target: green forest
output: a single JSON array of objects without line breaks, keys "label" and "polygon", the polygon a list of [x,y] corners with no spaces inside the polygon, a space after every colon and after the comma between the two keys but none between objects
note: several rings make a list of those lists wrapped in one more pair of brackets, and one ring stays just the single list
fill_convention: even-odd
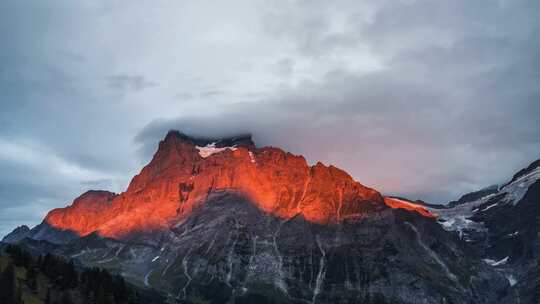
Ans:
[{"label": "green forest", "polygon": [[111,274],[105,270],[97,268],[79,268],[74,265],[73,261],[49,254],[33,256],[27,251],[17,245],[8,245],[0,257],[0,303],[5,304],[119,304],[156,303],[162,302],[159,296],[154,294],[149,294],[124,281],[121,276]]}]

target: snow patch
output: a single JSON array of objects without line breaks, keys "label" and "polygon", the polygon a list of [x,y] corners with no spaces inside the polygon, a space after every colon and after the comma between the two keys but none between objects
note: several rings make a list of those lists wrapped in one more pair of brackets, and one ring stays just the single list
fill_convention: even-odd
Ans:
[{"label": "snow patch", "polygon": [[115,257],[118,257],[119,254],[126,245],[121,245],[123,246],[119,246],[119,247],[115,254]]},{"label": "snow patch", "polygon": [[316,239],[317,244],[321,253],[321,257],[319,263],[319,270],[316,278],[315,287],[313,291],[312,302],[310,303],[314,304],[316,303],[316,299],[319,294],[320,294],[323,283],[325,278],[326,270],[325,257],[326,259],[326,252],[323,247],[320,241],[319,236],[317,236]]},{"label": "snow patch", "polygon": [[214,154],[224,151],[228,149],[232,151],[237,150],[236,146],[228,147],[222,147],[220,148],[216,147],[216,141],[205,146],[196,146],[196,148],[199,152],[199,154],[202,158],[206,158]]},{"label": "snow patch", "polygon": [[500,193],[506,193],[505,201],[511,203],[515,206],[524,196],[531,185],[540,179],[540,166],[525,175],[520,177],[516,180],[509,184],[503,187],[500,191]]},{"label": "snow patch", "polygon": [[165,275],[170,267],[172,266],[173,263],[174,265],[174,259],[172,263],[169,263],[169,261],[167,258],[166,263],[168,263],[164,270],[162,271],[161,275],[162,277],[165,276]]},{"label": "snow patch", "polygon": [[234,240],[228,252],[227,257],[228,271],[226,276],[226,280],[225,282],[227,286],[231,287],[231,286],[230,282],[232,278],[233,269],[234,263],[233,265],[234,252],[235,254],[234,250],[238,239],[238,235],[236,235]]},{"label": "snow patch", "polygon": [[504,258],[504,259],[497,261],[490,259],[483,259],[484,262],[491,266],[498,266],[506,264],[509,258],[508,256]]},{"label": "snow patch", "polygon": [[514,276],[510,274],[511,275],[507,275],[506,277],[510,285],[511,286],[512,286],[516,285],[517,281]]},{"label": "snow patch", "polygon": [[472,230],[480,232],[487,230],[482,222],[476,222],[469,219],[471,217],[478,211],[478,207],[484,204],[492,198],[496,194],[491,194],[476,200],[445,209],[427,208],[430,212],[436,212],[438,215],[438,223],[447,231],[456,231],[462,239],[465,237],[467,232]]},{"label": "snow patch", "polygon": [[482,223],[478,223],[473,221],[469,219],[464,215],[458,215],[454,217],[442,218],[445,221],[438,221],[441,225],[446,231],[457,231],[461,239],[464,237],[467,230],[483,231],[485,229]]},{"label": "snow patch", "polygon": [[482,212],[485,211],[486,211],[498,205],[498,203],[493,203],[495,204],[492,204],[481,210]]},{"label": "snow patch", "polygon": [[148,287],[150,287],[149,281],[149,277],[153,271],[153,269],[151,270],[145,275],[144,280],[144,285]]},{"label": "snow patch", "polygon": [[256,164],[256,161],[254,155],[250,150],[249,153],[249,154],[251,162],[252,163]]},{"label": "snow patch", "polygon": [[272,242],[273,247],[276,255],[277,255],[277,261],[278,263],[277,268],[278,272],[276,277],[274,278],[274,282],[275,286],[276,286],[286,294],[288,294],[287,286],[284,279],[285,275],[283,269],[283,258],[281,254],[277,245],[277,237],[279,236],[281,228],[284,222],[280,222],[276,230],[273,235]]},{"label": "snow patch", "polygon": [[83,250],[80,252],[71,256],[71,258],[75,258],[85,254],[85,252],[86,254],[88,250],[84,249],[86,250]]},{"label": "snow patch", "polygon": [[152,262],[154,262],[161,257],[159,255],[155,257],[152,259]]},{"label": "snow patch", "polygon": [[188,267],[190,266],[188,265],[189,259],[189,255],[188,257],[189,251],[188,254],[185,255],[182,260],[182,267],[185,275],[187,279],[187,281],[183,287],[181,291],[183,293],[184,297],[184,300],[187,296],[187,289],[190,284],[192,280],[192,277],[190,276]]},{"label": "snow patch", "polygon": [[[489,194],[479,199],[449,208],[427,208],[430,212],[434,212],[438,214],[439,222],[446,231],[457,231],[462,236],[467,230],[486,231],[484,224],[480,222],[475,222],[468,219],[478,212],[483,212],[503,203],[508,203],[515,206],[524,196],[531,185],[540,179],[540,166],[530,172],[518,178],[514,181],[503,187],[496,193]],[[495,197],[500,195],[504,196],[500,200],[482,209],[479,208]],[[512,237],[517,235],[517,231],[508,236]]]}]

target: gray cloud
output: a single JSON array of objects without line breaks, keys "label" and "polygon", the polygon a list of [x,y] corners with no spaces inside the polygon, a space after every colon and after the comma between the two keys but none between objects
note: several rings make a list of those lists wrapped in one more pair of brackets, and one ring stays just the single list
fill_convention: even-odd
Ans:
[{"label": "gray cloud", "polygon": [[306,156],[312,163],[318,160],[344,168],[361,182],[387,193],[440,202],[449,200],[466,191],[502,181],[540,155],[539,118],[540,42],[537,1],[291,1],[283,3],[245,1],[216,3],[163,2],[158,5],[120,1],[113,3],[7,1],[0,4],[0,146],[0,235],[21,223],[37,224],[47,210],[67,204],[86,189],[97,187],[122,192],[129,180],[149,158],[168,129],[180,129],[190,134],[213,136],[252,132],[258,145],[275,145]]},{"label": "gray cloud", "polygon": [[179,94],[175,94],[174,97],[176,99],[184,101],[188,101],[194,98],[194,96],[192,94],[188,93],[177,93]]},{"label": "gray cloud", "polygon": [[[185,118],[150,124],[138,139],[154,130],[154,136],[149,136],[148,143],[154,143],[167,129],[176,128],[209,136],[222,130],[253,131],[260,145],[277,145],[305,155],[312,161],[323,160],[349,170],[360,181],[389,193],[405,195],[439,202],[451,199],[464,192],[492,183],[501,182],[515,170],[540,156],[540,141],[537,120],[540,110],[538,88],[529,78],[539,79],[530,68],[540,66],[536,55],[540,50],[537,44],[523,38],[538,32],[538,24],[531,24],[523,31],[524,24],[514,24],[515,19],[530,20],[530,11],[524,10],[527,5],[520,3],[506,7],[491,2],[469,5],[464,2],[440,3],[414,1],[410,3],[388,2],[378,9],[369,22],[353,22],[357,11],[345,11],[342,33],[351,43],[338,42],[330,35],[333,16],[319,13],[332,10],[321,6],[314,15],[309,15],[310,10],[297,3],[281,12],[273,11],[267,28],[274,34],[308,38],[295,40],[298,49],[303,53],[307,51],[318,58],[335,54],[335,47],[356,49],[362,42],[379,55],[385,67],[369,73],[351,71],[345,64],[327,72],[318,79],[281,87],[279,91],[255,102],[233,104],[218,115],[194,119]],[[514,16],[505,23],[501,17]]]},{"label": "gray cloud", "polygon": [[149,88],[157,86],[157,84],[148,80],[142,76],[138,75],[129,75],[121,74],[119,75],[114,75],[107,77],[107,82],[109,87],[113,89],[124,91],[140,91]]},{"label": "gray cloud", "polygon": [[200,93],[200,97],[203,98],[212,98],[221,95],[225,94],[225,92],[221,90],[215,89],[208,89],[210,90],[206,90]]},{"label": "gray cloud", "polygon": [[295,64],[293,60],[289,58],[283,58],[276,62],[276,63],[272,64],[271,69],[274,73],[280,77],[287,77],[291,75],[294,71],[294,64]]}]

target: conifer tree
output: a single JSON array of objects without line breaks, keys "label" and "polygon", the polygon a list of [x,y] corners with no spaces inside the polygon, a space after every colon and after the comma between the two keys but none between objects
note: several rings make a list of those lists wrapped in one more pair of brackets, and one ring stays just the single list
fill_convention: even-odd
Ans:
[{"label": "conifer tree", "polygon": [[23,300],[22,299],[22,291],[21,286],[19,283],[16,287],[15,299],[14,303],[19,304],[24,304]]},{"label": "conifer tree", "polygon": [[29,287],[30,287],[32,291],[36,291],[37,289],[37,277],[38,273],[36,267],[32,266],[30,266],[27,271],[27,283]]},{"label": "conifer tree", "polygon": [[15,268],[13,264],[9,263],[2,273],[0,275],[0,286],[3,288],[0,288],[0,303],[13,304],[17,304],[17,289]]},{"label": "conifer tree", "polygon": [[69,291],[64,291],[62,295],[61,302],[61,304],[73,304],[73,302],[70,295]]},{"label": "conifer tree", "polygon": [[51,304],[51,300],[50,289],[48,289],[46,295],[44,302],[44,304]]}]

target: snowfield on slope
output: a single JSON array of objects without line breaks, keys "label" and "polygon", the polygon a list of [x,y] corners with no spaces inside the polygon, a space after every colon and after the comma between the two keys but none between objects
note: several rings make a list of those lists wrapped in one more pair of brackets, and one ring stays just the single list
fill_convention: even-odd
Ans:
[{"label": "snowfield on slope", "polygon": [[516,180],[500,189],[499,193],[505,193],[507,194],[503,201],[510,203],[515,206],[523,197],[526,193],[529,187],[538,180],[540,179],[540,166],[530,172],[520,177]]},{"label": "snowfield on slope", "polygon": [[196,148],[199,152],[199,154],[202,158],[206,158],[212,155],[226,150],[229,149],[233,151],[237,149],[235,146],[229,147],[222,147],[220,148],[216,147],[216,143],[215,142],[209,144],[205,146],[196,146]]}]

